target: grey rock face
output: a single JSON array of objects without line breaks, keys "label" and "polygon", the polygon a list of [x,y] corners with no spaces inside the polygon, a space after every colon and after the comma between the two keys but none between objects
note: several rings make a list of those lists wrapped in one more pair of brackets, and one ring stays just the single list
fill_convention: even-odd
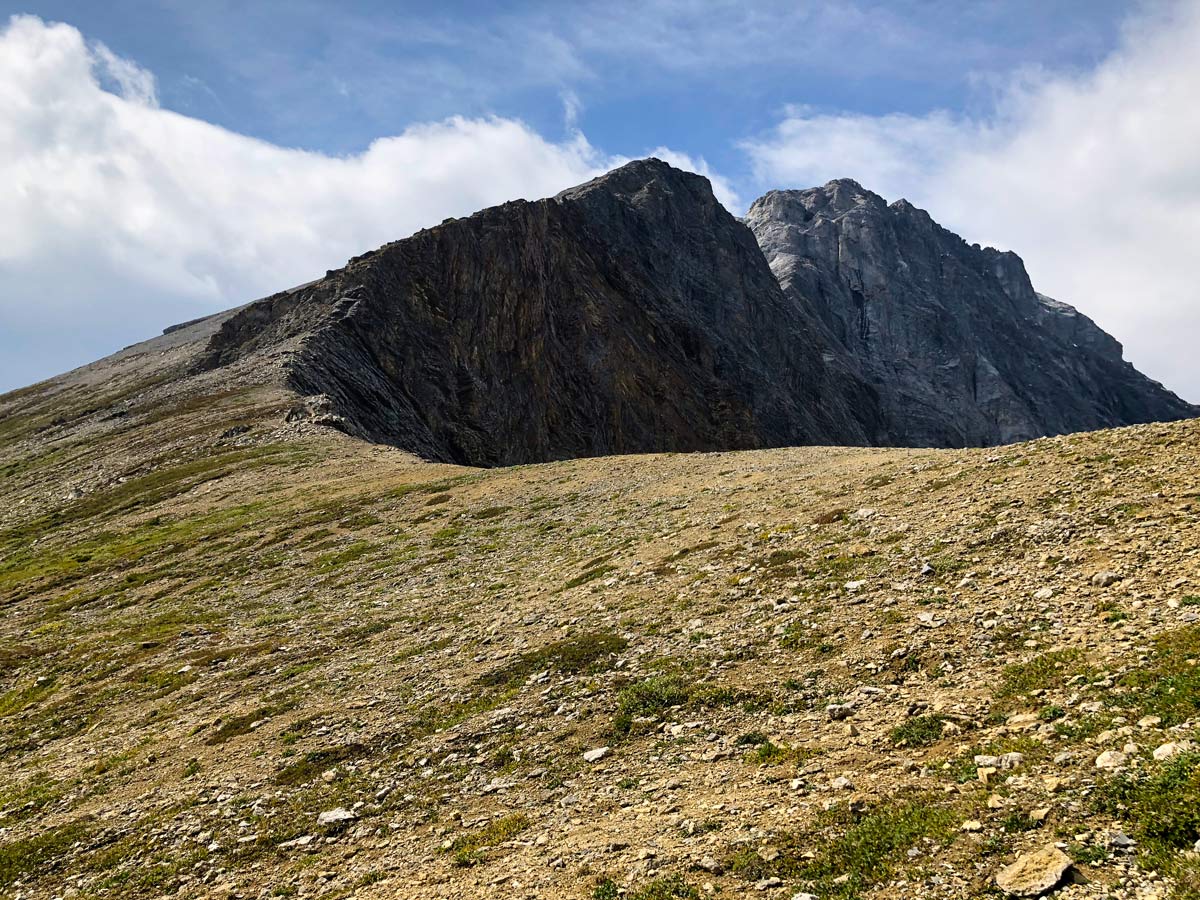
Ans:
[{"label": "grey rock face", "polygon": [[745,218],[792,303],[821,322],[821,335],[881,394],[889,442],[899,445],[956,447],[1006,443],[1046,435],[1194,416],[1200,412],[1123,361],[1121,345],[1074,308],[1036,293],[1017,255],[969,244],[935,223],[925,212],[902,200],[890,204],[851,180],[837,180],[817,189],[769,192],[753,204]]},{"label": "grey rock face", "polygon": [[706,179],[653,160],[634,162],[548,200],[511,202],[425,231],[362,256],[317,282],[251,304],[224,322],[211,341],[202,366],[211,369],[258,353],[271,366],[286,347],[286,381],[325,419],[358,436],[399,446],[428,458],[477,465],[510,464],[613,453],[754,448],[807,443],[866,444],[886,441],[878,395],[829,348],[814,317],[783,294],[751,232],[718,204]]}]

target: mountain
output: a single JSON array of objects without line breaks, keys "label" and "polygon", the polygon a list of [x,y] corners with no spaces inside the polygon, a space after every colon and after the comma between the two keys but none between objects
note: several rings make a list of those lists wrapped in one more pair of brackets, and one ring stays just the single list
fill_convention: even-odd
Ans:
[{"label": "mountain", "polygon": [[[1000,896],[1185,900],[1200,893],[1200,467],[1200,419],[1067,435],[988,449],[826,447],[591,457],[501,467],[489,463],[622,449],[801,440],[886,440],[886,411],[830,316],[778,286],[750,231],[718,208],[704,180],[645,162],[540,203],[512,203],[390,245],[312,283],[188,324],[57,378],[0,396],[0,896],[23,900],[267,900],[272,897],[431,900],[696,900],[707,897],[972,900]],[[1112,342],[1067,308],[1039,299],[1045,311],[1025,327],[1084,355],[1112,354]]]},{"label": "mountain", "polygon": [[426,458],[477,466],[632,452],[740,449],[798,444],[865,444],[882,440],[878,398],[815,336],[813,323],[783,295],[751,233],[716,201],[707,180],[652,159],[632,163],[548,200],[513,202],[429,229],[359,257],[313,284],[255,302],[222,322],[201,364],[210,370],[294,344],[282,365],[286,383],[318,409],[321,418],[369,440],[401,446]]},{"label": "mountain", "polygon": [[977,446],[1013,442],[1046,435],[1196,416],[1200,411],[1136,371],[1122,356],[1121,345],[1075,308],[1035,293],[1019,256],[970,244],[935,223],[928,214],[904,200],[891,203],[845,178],[811,190],[771,191],[753,203],[745,218],[789,298],[824,324],[823,336],[881,396],[889,444],[913,446]]},{"label": "mountain", "polygon": [[[1194,416],[1200,413],[1123,362],[1120,345],[1075,309],[1035,293],[1017,256],[968,245],[906,202],[887,203],[849,180],[818,189],[769,192],[739,222],[718,203],[707,180],[650,158],[636,161],[549,199],[511,202],[428,229],[360,256],[322,278],[222,313],[168,329],[165,335],[34,387],[43,400],[58,395],[46,429],[104,433],[175,406],[261,388],[282,421],[327,426],[439,462],[491,466],[627,453],[747,449],[806,444],[942,446],[990,445],[1067,432]],[[26,408],[30,389],[0,398],[0,418]]]}]

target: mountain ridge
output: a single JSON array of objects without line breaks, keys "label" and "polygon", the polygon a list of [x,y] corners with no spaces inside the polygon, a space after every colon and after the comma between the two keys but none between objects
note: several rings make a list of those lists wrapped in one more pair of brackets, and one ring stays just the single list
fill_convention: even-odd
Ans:
[{"label": "mountain ridge", "polygon": [[718,203],[706,178],[651,159],[634,161],[544,200],[517,200],[454,219],[359,255],[325,276],[233,309],[168,328],[170,350],[157,365],[150,341],[46,383],[85,386],[106,370],[145,371],[156,397],[249,383],[266,384],[291,396],[287,418],[336,428],[435,460],[488,466],[580,456],[649,451],[743,449],[800,444],[961,446],[996,444],[1060,433],[1200,414],[1123,361],[1120,344],[1074,308],[1035,293],[1017,254],[969,245],[905,199],[889,203],[852,179],[837,179],[818,189],[769,191],[738,221]]}]

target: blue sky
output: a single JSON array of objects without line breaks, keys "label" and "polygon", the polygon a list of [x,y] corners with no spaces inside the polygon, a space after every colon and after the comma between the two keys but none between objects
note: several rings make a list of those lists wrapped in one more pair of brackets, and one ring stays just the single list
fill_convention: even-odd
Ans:
[{"label": "blue sky", "polygon": [[874,114],[985,109],[1013,72],[1034,67],[1090,69],[1111,52],[1130,3],[1111,0],[984,0],[924,0],[858,4],[836,2],[428,3],[205,0],[201,3],[142,0],[0,3],[6,15],[25,12],[72,25],[155,74],[161,106],[282,145],[340,154],[359,152],[380,136],[400,133],[406,126],[456,115],[518,117],[546,136],[562,135],[566,96],[579,103],[577,125],[609,153],[635,156],[662,144],[705,159],[735,178],[749,173],[735,142],[772,126],[785,106]]},{"label": "blue sky", "polygon": [[1200,382],[1187,345],[1200,327],[1191,269],[1182,262],[1200,231],[1200,174],[1192,157],[1200,125],[1185,105],[1200,83],[1194,48],[1200,33],[1200,0],[1040,0],[708,2],[680,0],[510,4],[191,0],[0,3],[0,201],[11,205],[0,231],[0,391],[32,382],[147,336],[173,321],[220,309],[312,277],[371,246],[506,198],[544,196],[631,157],[653,153],[710,176],[721,200],[737,214],[766,188],[809,186],[835,177],[852,176],[892,200],[905,195],[966,238],[1021,252],[1039,289],[1079,306],[1125,342],[1135,363],[1197,401]]}]

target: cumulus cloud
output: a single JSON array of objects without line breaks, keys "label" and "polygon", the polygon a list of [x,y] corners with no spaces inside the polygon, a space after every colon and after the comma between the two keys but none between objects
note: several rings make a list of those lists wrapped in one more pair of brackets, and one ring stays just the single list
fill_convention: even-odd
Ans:
[{"label": "cumulus cloud", "polygon": [[549,141],[519,121],[500,118],[458,118],[410,127],[398,135],[377,140],[357,156],[337,157],[272,145],[157,107],[153,75],[101,46],[89,44],[76,28],[16,16],[0,34],[0,274],[0,390],[85,362],[144,336],[169,322],[213,311],[308,280],[356,254],[438,222],[511,199],[542,197],[594,176],[614,163],[576,131],[560,142]]},{"label": "cumulus cloud", "polygon": [[1126,344],[1127,358],[1189,399],[1200,402],[1200,370],[1194,349],[1200,337],[1200,299],[1194,249],[1200,230],[1200,172],[1195,151],[1200,145],[1200,108],[1194,99],[1200,80],[1200,4],[1191,2],[1155,6],[1127,24],[1120,48],[1090,72],[1069,75],[1023,71],[1003,91],[995,114],[982,118],[957,117],[942,111],[923,116],[829,115],[793,108],[772,132],[744,143],[761,186],[808,186],[843,176],[851,176],[890,199],[906,197],[967,239],[1014,250],[1024,258],[1037,289],[1078,306]]}]

